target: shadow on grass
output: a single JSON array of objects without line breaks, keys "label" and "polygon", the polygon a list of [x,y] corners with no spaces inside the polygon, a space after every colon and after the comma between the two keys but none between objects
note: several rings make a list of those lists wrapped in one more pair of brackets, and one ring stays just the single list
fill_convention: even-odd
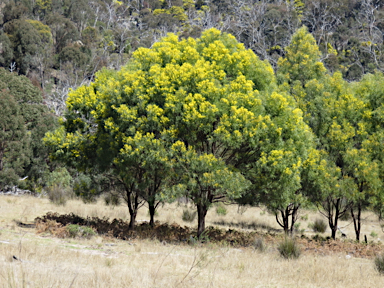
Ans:
[{"label": "shadow on grass", "polygon": [[[174,224],[160,223],[157,220],[152,228],[147,221],[136,225],[134,230],[129,229],[129,223],[120,219],[114,219],[110,221],[106,218],[90,217],[84,218],[74,214],[65,214],[61,215],[57,213],[49,213],[35,219],[36,226],[42,227],[46,224],[47,226],[52,220],[63,226],[74,224],[92,227],[98,234],[118,238],[123,240],[140,239],[155,239],[172,243],[186,242],[195,237],[198,231],[189,227],[183,227],[175,223]],[[251,246],[256,236],[261,236],[258,232],[254,231],[250,232],[238,231],[230,229],[226,230],[212,227],[207,227],[204,236],[204,241],[226,244],[238,247]]]},{"label": "shadow on grass", "polygon": [[257,222],[255,221],[251,223],[243,221],[237,222],[233,222],[221,220],[222,221],[217,221],[212,223],[215,225],[224,226],[246,229],[250,229],[254,230],[261,229],[268,230],[266,231],[276,233],[280,233],[284,230],[280,229],[277,229],[270,226],[265,223],[261,222]]}]

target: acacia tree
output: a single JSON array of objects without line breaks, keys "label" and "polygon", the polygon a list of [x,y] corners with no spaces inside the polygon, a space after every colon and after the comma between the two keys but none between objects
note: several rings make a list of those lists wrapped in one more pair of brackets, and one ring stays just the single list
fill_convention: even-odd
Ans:
[{"label": "acacia tree", "polygon": [[354,84],[354,92],[359,95],[366,105],[366,110],[364,120],[362,127],[364,132],[364,137],[361,142],[359,150],[355,149],[351,150],[348,156],[355,161],[354,166],[350,165],[350,170],[354,169],[356,180],[359,188],[352,212],[357,240],[359,240],[360,229],[361,225],[361,211],[367,207],[372,207],[378,214],[380,218],[383,210],[383,171],[384,171],[382,151],[383,131],[384,123],[382,114],[383,110],[383,83],[384,77],[382,73],[377,71],[375,74],[366,74],[361,81]]},{"label": "acacia tree", "polygon": [[[328,220],[332,233],[332,238],[336,237],[339,218],[351,209],[355,221],[356,237],[358,241],[361,223],[360,218],[362,209],[367,206],[367,195],[374,193],[378,186],[377,175],[377,167],[372,158],[363,146],[363,142],[368,132],[370,126],[366,121],[369,117],[369,112],[363,100],[355,94],[350,85],[342,79],[341,73],[335,73],[331,76],[327,74],[323,65],[319,60],[320,54],[314,38],[302,27],[292,39],[292,46],[287,47],[287,58],[280,61],[279,78],[283,83],[281,87],[291,93],[296,100],[297,104],[304,112],[304,119],[311,128],[316,138],[317,147],[325,161],[328,172],[324,177],[338,178],[337,182],[331,181],[335,186],[317,184],[318,193],[311,193],[311,198],[318,203],[322,213]],[[300,74],[300,69],[306,72]],[[313,179],[313,181],[324,181]],[[319,165],[317,169],[322,169]]]},{"label": "acacia tree", "polygon": [[[78,168],[97,167],[101,170],[111,169],[124,185],[126,193],[143,199],[142,192],[153,184],[157,192],[168,174],[170,176],[161,190],[160,197],[170,200],[182,195],[190,197],[199,212],[198,236],[205,230],[205,215],[213,202],[239,197],[249,185],[249,180],[256,179],[269,160],[277,164],[279,171],[288,177],[299,168],[300,155],[305,159],[305,141],[307,133],[299,111],[291,107],[284,96],[271,92],[274,87],[274,77],[272,67],[266,62],[260,61],[255,54],[236,41],[234,37],[211,28],[204,32],[201,38],[179,40],[177,36],[170,34],[160,42],[154,44],[151,49],[140,48],[133,55],[133,61],[118,72],[103,70],[90,86],[83,86],[70,94],[67,103],[68,112],[60,130],[46,136],[46,142],[55,148],[55,155],[76,164]],[[294,187],[301,180],[293,177]],[[263,177],[265,186],[271,178]],[[154,175],[162,181],[153,179]]]}]

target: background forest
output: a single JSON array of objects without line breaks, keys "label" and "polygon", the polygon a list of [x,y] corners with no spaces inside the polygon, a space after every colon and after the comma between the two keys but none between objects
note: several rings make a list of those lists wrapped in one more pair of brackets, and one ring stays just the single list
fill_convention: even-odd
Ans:
[{"label": "background forest", "polygon": [[[348,212],[353,217],[357,241],[360,236],[362,211],[369,207],[382,216],[382,202],[383,163],[381,142],[384,137],[382,115],[383,56],[384,6],[381,1],[199,1],[128,1],[22,0],[1,2],[0,7],[0,99],[2,110],[0,123],[5,129],[0,134],[0,187],[15,185],[37,191],[43,189],[56,196],[69,187],[74,187],[77,194],[90,201],[103,190],[113,191],[112,196],[121,195],[128,206],[133,227],[138,208],[144,203],[148,204],[152,224],[156,207],[163,201],[182,196],[180,191],[189,191],[188,197],[196,204],[199,221],[198,235],[204,232],[204,218],[210,206],[216,202],[238,200],[241,204],[266,205],[287,233],[293,230],[299,208],[314,202],[327,219],[334,239],[336,235],[338,219]],[[216,62],[215,54],[200,49],[215,40],[220,41],[224,48],[220,53],[234,62],[216,61],[227,78],[212,78],[212,88],[219,82],[231,94],[241,95],[244,107],[263,116],[263,133],[256,145],[247,125],[257,125],[244,116],[244,110],[232,112],[230,104],[240,100],[228,98],[227,107],[221,103],[220,112],[209,114],[212,123],[233,112],[234,123],[223,122],[221,131],[204,124],[192,126],[180,122],[175,115],[185,116],[183,109],[176,105],[192,100],[187,97],[168,105],[176,108],[170,115],[156,109],[159,101],[155,96],[143,104],[139,98],[132,98],[131,107],[147,105],[141,113],[153,122],[134,127],[135,135],[124,125],[132,120],[124,103],[105,98],[105,105],[121,110],[105,111],[88,101],[82,92],[92,94],[91,88],[103,95],[126,95],[118,87],[112,92],[106,89],[107,79],[124,82],[121,72],[139,79],[140,85],[126,78],[132,87],[167,86],[177,90],[190,84],[156,83],[172,73],[161,66],[187,46],[198,51],[196,60]],[[105,130],[97,132],[100,140],[114,133],[114,126],[123,129],[126,137],[133,137],[130,145],[144,148],[152,153],[136,155],[128,150],[124,152],[103,142],[84,146],[67,139],[72,132],[92,133],[103,123]],[[45,134],[59,126],[69,133],[64,137],[60,128],[47,136],[45,140],[55,152],[56,159],[65,158],[66,168],[51,160],[42,139]],[[152,133],[163,136],[163,127],[172,146],[168,147],[151,139],[136,138],[137,133]],[[183,145],[176,141],[172,127],[164,127],[160,115],[166,117],[184,129],[181,134]],[[213,186],[219,192],[206,198],[191,179],[202,175],[209,192]],[[183,173],[175,173],[167,183],[158,182],[167,171],[176,171],[188,167],[187,177],[179,177]],[[214,137],[220,147],[211,159],[205,159]],[[72,154],[71,145],[86,152],[83,159],[58,154]],[[208,105],[217,105],[206,87],[199,86],[199,93],[211,101]],[[123,67],[132,59],[141,65],[139,70],[128,66],[118,73],[112,72]],[[238,46],[227,34],[214,31],[228,32],[258,56]],[[168,186],[170,194],[159,197],[160,185]],[[163,45],[175,45],[173,53],[161,51]],[[177,160],[181,167],[168,167],[168,158]],[[196,70],[196,75],[214,75],[210,68],[203,71]],[[179,34],[179,41],[170,37],[160,42],[170,32]],[[149,60],[151,53],[158,53],[160,62]],[[196,151],[186,149],[200,144],[202,136],[202,148]],[[160,66],[159,71],[151,70],[146,63]],[[66,108],[67,95],[71,89],[76,90],[72,95]],[[193,127],[204,127],[201,131],[189,134]],[[189,37],[197,39],[186,44],[181,40]],[[236,124],[243,134],[236,139]],[[140,70],[151,77],[142,80]],[[127,163],[140,168],[126,170]],[[96,80],[94,86],[81,86]],[[104,67],[111,69],[95,74]],[[227,68],[238,60],[238,66]],[[236,78],[239,72],[245,79]],[[109,152],[93,156],[103,150]],[[193,86],[189,92],[196,93]]]},{"label": "background forest", "polygon": [[0,3],[0,66],[27,76],[34,84],[42,89],[45,104],[59,116],[63,113],[67,91],[93,79],[95,72],[105,67],[118,69],[126,63],[133,51],[140,47],[150,47],[169,32],[179,33],[180,37],[199,37],[202,31],[212,27],[230,33],[262,59],[267,59],[275,69],[278,59],[286,54],[284,49],[289,43],[294,32],[303,25],[307,26],[309,31],[314,37],[322,53],[321,60],[331,72],[341,71],[344,78],[350,81],[358,80],[366,73],[384,69],[383,59],[384,5],[380,0],[333,1],[329,0],[297,0],[293,1],[273,0],[252,1],[248,0],[233,1],[229,0],[221,1],[183,0],[162,1],[154,0],[116,1],[102,0],[98,1],[74,0],[5,0]]}]

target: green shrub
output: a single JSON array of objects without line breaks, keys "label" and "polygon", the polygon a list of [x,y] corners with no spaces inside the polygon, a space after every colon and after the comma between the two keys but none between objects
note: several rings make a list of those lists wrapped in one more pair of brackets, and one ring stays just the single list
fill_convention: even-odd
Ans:
[{"label": "green shrub", "polygon": [[326,231],[327,227],[327,226],[326,222],[322,219],[316,219],[314,223],[313,224],[312,228],[314,231],[315,232],[324,233]]},{"label": "green shrub", "polygon": [[294,239],[293,239],[289,237],[285,237],[285,239],[281,242],[278,245],[278,250],[281,256],[282,257],[286,259],[295,259],[299,258],[300,254],[301,254],[301,250],[299,246]]},{"label": "green shrub", "polygon": [[92,236],[96,235],[96,233],[92,228],[85,226],[80,226],[75,224],[71,224],[67,226],[67,230],[68,232],[70,237],[74,238],[79,237],[88,239],[92,238]]},{"label": "green shrub", "polygon": [[378,236],[378,234],[374,231],[373,230],[370,234],[371,237],[374,238]]},{"label": "green shrub", "polygon": [[182,216],[182,220],[186,222],[193,222],[195,220],[197,213],[196,211],[193,211],[189,209],[184,209],[183,212]]},{"label": "green shrub", "polygon": [[377,271],[381,274],[384,274],[384,254],[379,254],[381,255],[377,255],[374,260],[375,267]]},{"label": "green shrub", "polygon": [[225,206],[221,204],[216,207],[216,211],[217,215],[224,216],[227,214],[227,210]]}]

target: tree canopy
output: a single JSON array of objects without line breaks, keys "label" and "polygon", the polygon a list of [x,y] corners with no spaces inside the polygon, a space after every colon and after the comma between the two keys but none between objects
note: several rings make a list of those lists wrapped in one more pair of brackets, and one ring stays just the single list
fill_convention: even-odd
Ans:
[{"label": "tree canopy", "polygon": [[79,88],[70,94],[67,103],[68,111],[60,129],[47,135],[46,142],[55,148],[57,158],[64,158],[82,169],[98,166],[101,170],[112,169],[119,178],[131,195],[141,195],[140,183],[145,183],[144,178],[154,174],[147,165],[158,168],[158,172],[170,169],[169,176],[159,173],[159,177],[165,182],[160,197],[168,199],[183,195],[189,197],[197,207],[199,218],[199,236],[204,230],[204,221],[207,210],[213,202],[239,198],[253,182],[257,187],[273,193],[270,182],[288,191],[299,188],[301,163],[306,159],[310,133],[302,120],[302,113],[293,106],[293,101],[273,91],[276,86],[272,67],[236,41],[235,37],[212,28],[204,32],[201,38],[180,40],[172,33],[150,48],[139,48],[133,55],[133,61],[118,72],[106,70],[98,73],[94,83]]}]

